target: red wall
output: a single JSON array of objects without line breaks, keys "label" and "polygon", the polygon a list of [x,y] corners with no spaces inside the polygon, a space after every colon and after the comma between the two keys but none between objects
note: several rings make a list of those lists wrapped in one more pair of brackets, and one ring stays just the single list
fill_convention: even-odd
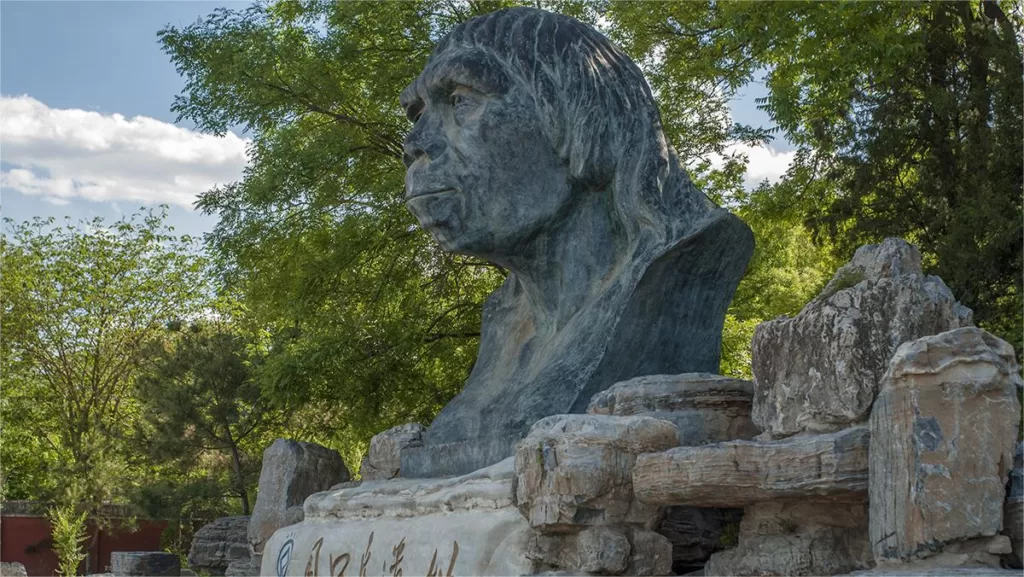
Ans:
[{"label": "red wall", "polygon": [[[0,519],[0,561],[17,562],[24,564],[29,575],[54,576],[59,563],[51,548],[50,529],[47,519],[38,516],[4,515]],[[137,520],[135,533],[113,528],[98,532],[93,524],[89,525],[89,558],[79,568],[79,574],[105,572],[110,563],[110,553],[116,551],[160,551],[160,537],[167,523],[163,521]]]}]

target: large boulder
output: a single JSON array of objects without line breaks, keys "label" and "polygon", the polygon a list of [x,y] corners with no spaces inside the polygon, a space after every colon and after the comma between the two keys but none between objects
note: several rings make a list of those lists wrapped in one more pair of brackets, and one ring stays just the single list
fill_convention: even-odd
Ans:
[{"label": "large boulder", "polygon": [[25,567],[22,563],[14,562],[0,562],[0,574],[4,577],[27,577],[27,572]]},{"label": "large boulder", "polygon": [[573,414],[548,417],[537,422],[526,437],[517,446],[515,457],[515,503],[532,526],[544,532],[562,532],[577,531],[591,526],[631,524],[650,529],[660,520],[661,508],[638,503],[633,496],[632,468],[638,454],[665,450],[678,445],[678,431],[672,423],[648,417],[625,417]]},{"label": "large boulder", "polygon": [[116,551],[111,553],[111,572],[116,577],[179,577],[181,570],[180,559],[176,554],[160,551]]},{"label": "large boulder", "polygon": [[188,563],[193,570],[215,575],[224,575],[231,562],[242,561],[249,564],[250,556],[247,540],[247,533],[250,520],[250,516],[233,516],[220,518],[200,528],[194,536],[188,556]]},{"label": "large boulder", "polygon": [[1007,538],[991,540],[1001,532],[1006,484],[1012,463],[1021,413],[1016,391],[1022,381],[1011,345],[978,328],[963,328],[909,342],[899,347],[885,375],[882,388],[871,414],[870,476],[871,536],[875,558],[881,563],[907,561],[940,553],[950,544],[985,538],[975,549],[960,555],[968,558],[998,566],[995,552],[1010,548]]},{"label": "large boulder", "polygon": [[972,324],[972,312],[958,303],[941,278],[923,275],[919,250],[902,240],[890,238],[880,244],[861,246],[849,263],[839,269],[823,291],[794,318],[782,317],[758,325],[752,341],[752,367],[755,379],[753,421],[772,437],[783,437],[802,432],[831,432],[866,420],[882,377],[894,352],[904,342]]},{"label": "large boulder", "polygon": [[333,486],[350,480],[350,474],[338,452],[317,444],[277,438],[264,452],[256,502],[248,528],[248,543],[254,569],[260,567],[264,544],[278,528],[300,522],[303,518],[302,506],[305,499],[314,493],[327,490]]},{"label": "large boulder", "polygon": [[391,479],[400,476],[400,458],[402,450],[409,447],[417,447],[422,445],[422,438],[426,428],[417,423],[409,423],[394,427],[372,437],[368,450],[361,463],[360,476],[363,481]]}]

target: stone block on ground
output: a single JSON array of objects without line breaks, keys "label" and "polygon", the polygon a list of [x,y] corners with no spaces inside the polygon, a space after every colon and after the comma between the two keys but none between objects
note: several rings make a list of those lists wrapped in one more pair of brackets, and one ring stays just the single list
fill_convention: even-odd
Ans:
[{"label": "stone block on ground", "polygon": [[14,562],[0,562],[0,576],[5,577],[27,577],[27,572],[25,567],[22,563]]},{"label": "stone block on ground", "polygon": [[111,573],[117,577],[128,576],[171,577],[179,577],[181,568],[180,560],[176,554],[159,551],[116,551],[111,553]]},{"label": "stone block on ground", "polygon": [[666,420],[677,426],[681,446],[698,445],[727,440],[753,438],[759,431],[750,420],[753,386],[752,382],[706,373],[687,373],[678,375],[648,375],[618,383],[593,397],[587,410],[588,414],[598,414],[618,416],[646,416]]},{"label": "stone block on ground", "polygon": [[248,556],[244,559],[240,559],[232,561],[225,570],[224,575],[227,577],[242,577],[259,576],[259,569],[253,567],[250,559]]},{"label": "stone block on ground", "polygon": [[664,450],[679,445],[677,429],[672,423],[648,417],[623,417],[600,415],[573,414],[548,417],[536,423],[527,436],[518,444],[515,455],[515,492],[516,504],[531,526],[546,532],[574,531],[586,527],[600,525],[633,524],[651,529],[660,518],[661,508],[638,503],[634,497],[632,483],[632,468],[638,453]]},{"label": "stone block on ground", "polygon": [[1018,443],[1015,450],[1013,467],[1011,471],[1004,508],[1003,532],[1010,540],[1012,552],[1003,558],[1008,567],[1019,569],[1022,568],[1024,541],[1024,443]]},{"label": "stone block on ground", "polygon": [[422,425],[415,423],[409,423],[394,427],[372,437],[368,450],[362,461],[360,468],[360,476],[363,481],[390,479],[400,476],[401,451],[406,448],[421,446],[423,434],[426,429]]},{"label": "stone block on ground", "polygon": [[633,489],[640,502],[659,505],[687,505],[713,507],[740,507],[771,500],[810,498],[819,499],[866,500],[868,485],[868,459],[869,431],[864,425],[829,434],[797,436],[773,441],[732,441],[695,447],[679,447],[662,452],[642,454],[637,459],[633,469]]},{"label": "stone block on ground", "polygon": [[194,536],[188,555],[188,563],[192,569],[214,575],[224,575],[229,565],[236,561],[250,562],[250,555],[247,538],[247,532],[250,520],[250,516],[234,516],[219,518],[199,529]]},{"label": "stone block on ground", "polygon": [[958,303],[949,289],[939,277],[923,275],[919,250],[902,240],[890,238],[879,244],[860,247],[850,262],[839,269],[823,291],[793,318],[783,317],[763,323],[756,328],[752,343],[752,365],[755,387],[752,417],[755,424],[775,438],[803,432],[826,432],[838,430],[867,419],[882,377],[895,350],[904,342],[973,324],[971,311]]},{"label": "stone block on ground", "polygon": [[248,529],[248,540],[253,566],[257,568],[261,565],[261,557],[265,541],[279,528],[299,522],[303,519],[303,501],[314,493],[326,490],[333,486],[350,480],[350,475],[340,455],[335,451],[317,444],[277,438],[264,452],[257,496]]},{"label": "stone block on ground", "polygon": [[867,532],[867,502],[824,502],[809,500],[795,501],[778,501],[759,503],[746,508],[740,527],[738,545],[734,548],[714,553],[705,567],[705,575],[714,576],[792,575],[797,576],[820,575],[834,575],[872,567],[873,563]]},{"label": "stone block on ground", "polygon": [[1002,529],[1006,485],[1012,462],[1021,415],[1017,392],[1021,379],[1011,345],[978,328],[962,328],[904,343],[894,355],[871,415],[870,488],[871,512],[871,536],[875,557],[879,563],[905,561],[937,554],[953,542],[996,536]]}]

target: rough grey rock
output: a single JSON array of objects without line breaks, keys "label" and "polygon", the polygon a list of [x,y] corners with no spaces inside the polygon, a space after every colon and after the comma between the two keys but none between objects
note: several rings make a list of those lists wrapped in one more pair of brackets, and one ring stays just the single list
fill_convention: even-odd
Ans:
[{"label": "rough grey rock", "polygon": [[535,532],[526,553],[526,557],[537,562],[541,571],[575,571],[616,575],[625,572],[630,557],[631,549],[630,541],[623,531],[608,527],[590,527],[578,532],[548,534],[540,532]]},{"label": "rough grey rock", "polygon": [[759,433],[750,418],[753,389],[752,382],[706,373],[690,373],[678,375],[648,375],[618,383],[594,396],[587,409],[587,413],[623,416],[647,416],[672,422],[679,430],[680,446],[691,446],[736,439],[751,439]]},{"label": "rough grey rock", "polygon": [[422,436],[425,428],[417,423],[409,423],[394,427],[372,437],[368,450],[362,461],[360,469],[360,476],[363,481],[390,479],[400,476],[400,456],[403,449],[422,445]]},{"label": "rough grey rock", "polygon": [[111,571],[116,577],[128,576],[179,577],[181,568],[178,556],[174,554],[160,551],[136,551],[130,552],[116,551],[111,553]]},{"label": "rough grey rock", "polygon": [[22,563],[14,562],[0,562],[0,576],[5,577],[27,577],[27,572],[25,567]]},{"label": "rough grey rock", "polygon": [[873,560],[867,534],[867,504],[863,502],[818,502],[811,500],[795,501],[776,501],[757,504],[746,508],[740,527],[739,542],[737,547],[713,554],[705,567],[705,575],[714,576],[791,575],[832,575],[873,567]]},{"label": "rough grey rock", "polygon": [[1024,443],[1018,443],[1014,455],[1014,462],[1007,488],[1007,494],[1004,506],[1003,533],[1011,540],[1012,553],[1006,556],[1004,560],[1009,567],[1018,569],[1022,568],[1024,542]]},{"label": "rough grey rock", "polygon": [[667,509],[663,518],[656,531],[670,541],[672,548],[672,571],[679,575],[702,569],[709,556],[714,552],[736,545],[740,522],[743,516],[743,509],[735,508],[722,508],[675,506]]},{"label": "rough grey rock", "polygon": [[[440,412],[426,433],[423,446],[402,451],[402,475],[408,478],[465,474],[513,454],[515,445],[539,419],[554,414],[583,413],[592,396],[614,384],[639,375],[718,371],[724,315],[753,250],[753,234],[740,219],[711,203],[691,181],[663,135],[656,102],[638,67],[603,35],[569,17],[530,8],[513,8],[474,18],[458,26],[438,44],[420,76],[401,93],[400,102],[415,123],[405,139],[406,205],[443,249],[488,260],[510,271],[504,284],[490,296],[484,308],[478,358],[463,391]],[[452,106],[452,85],[456,86],[458,105]]]},{"label": "rough grey rock", "polygon": [[277,438],[264,452],[256,502],[254,506],[248,528],[248,544],[254,570],[261,566],[264,543],[276,530],[284,526],[295,524],[303,519],[303,501],[314,493],[326,490],[333,486],[350,480],[350,475],[340,455],[335,451],[317,444]]},{"label": "rough grey rock", "polygon": [[972,324],[972,312],[958,303],[942,279],[922,274],[920,254],[916,248],[899,239],[888,238],[882,244],[861,246],[851,261],[839,269],[824,290],[794,318],[781,317],[758,325],[752,341],[752,367],[755,378],[753,421],[773,437],[783,437],[803,431],[814,432],[834,431],[867,419],[882,377],[894,352],[904,342]]},{"label": "rough grey rock", "polygon": [[239,561],[250,562],[250,554],[247,538],[247,533],[250,521],[250,516],[234,516],[219,518],[201,528],[195,533],[188,555],[188,562],[191,568],[214,575],[223,575],[232,562]]},{"label": "rough grey rock", "polygon": [[655,532],[636,528],[632,528],[628,533],[632,547],[631,552],[624,575],[643,575],[660,576],[672,574],[672,544],[667,537]]},{"label": "rough grey rock", "polygon": [[651,529],[660,518],[661,509],[639,503],[634,498],[632,482],[632,467],[638,453],[664,450],[678,445],[677,430],[671,423],[647,417],[624,417],[589,415],[558,415],[541,419],[518,445],[515,456],[515,503],[532,527],[548,532],[576,531],[590,526],[601,525],[634,524]]},{"label": "rough grey rock", "polygon": [[871,514],[871,539],[877,561],[902,561],[933,555],[946,549],[951,542],[997,535],[1002,528],[1005,490],[1014,452],[1021,412],[1016,389],[1022,381],[1011,345],[978,328],[963,328],[909,342],[899,347],[890,364],[871,415],[870,486]]},{"label": "rough grey rock", "polygon": [[633,468],[633,489],[638,499],[645,503],[663,505],[686,505],[720,507],[740,507],[766,501],[807,498],[824,499],[865,500],[868,487],[868,461],[869,431],[864,425],[829,434],[799,436],[773,441],[732,441],[695,447],[679,447],[659,453],[640,454]]}]

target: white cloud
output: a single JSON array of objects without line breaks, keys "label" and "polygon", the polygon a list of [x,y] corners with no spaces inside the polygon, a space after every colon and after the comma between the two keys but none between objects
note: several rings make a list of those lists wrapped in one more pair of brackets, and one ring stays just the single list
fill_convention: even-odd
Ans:
[{"label": "white cloud", "polygon": [[744,187],[751,190],[755,188],[765,179],[772,183],[777,182],[785,173],[795,157],[796,151],[779,151],[769,146],[762,146],[754,147],[739,142],[726,147],[724,156],[712,155],[711,160],[712,167],[721,168],[724,163],[724,158],[737,153],[746,155],[748,159],[747,169],[744,178]]},{"label": "white cloud", "polygon": [[24,194],[39,196],[49,202],[59,204],[78,198],[101,202],[138,201],[149,204],[164,203],[190,207],[198,194],[215,186],[239,180],[246,163],[246,141],[232,133],[219,137],[203,134],[140,115],[129,120],[119,114],[108,115],[80,109],[53,109],[27,95],[16,97],[0,96],[0,159],[16,168],[0,172],[0,187],[14,189]]}]

